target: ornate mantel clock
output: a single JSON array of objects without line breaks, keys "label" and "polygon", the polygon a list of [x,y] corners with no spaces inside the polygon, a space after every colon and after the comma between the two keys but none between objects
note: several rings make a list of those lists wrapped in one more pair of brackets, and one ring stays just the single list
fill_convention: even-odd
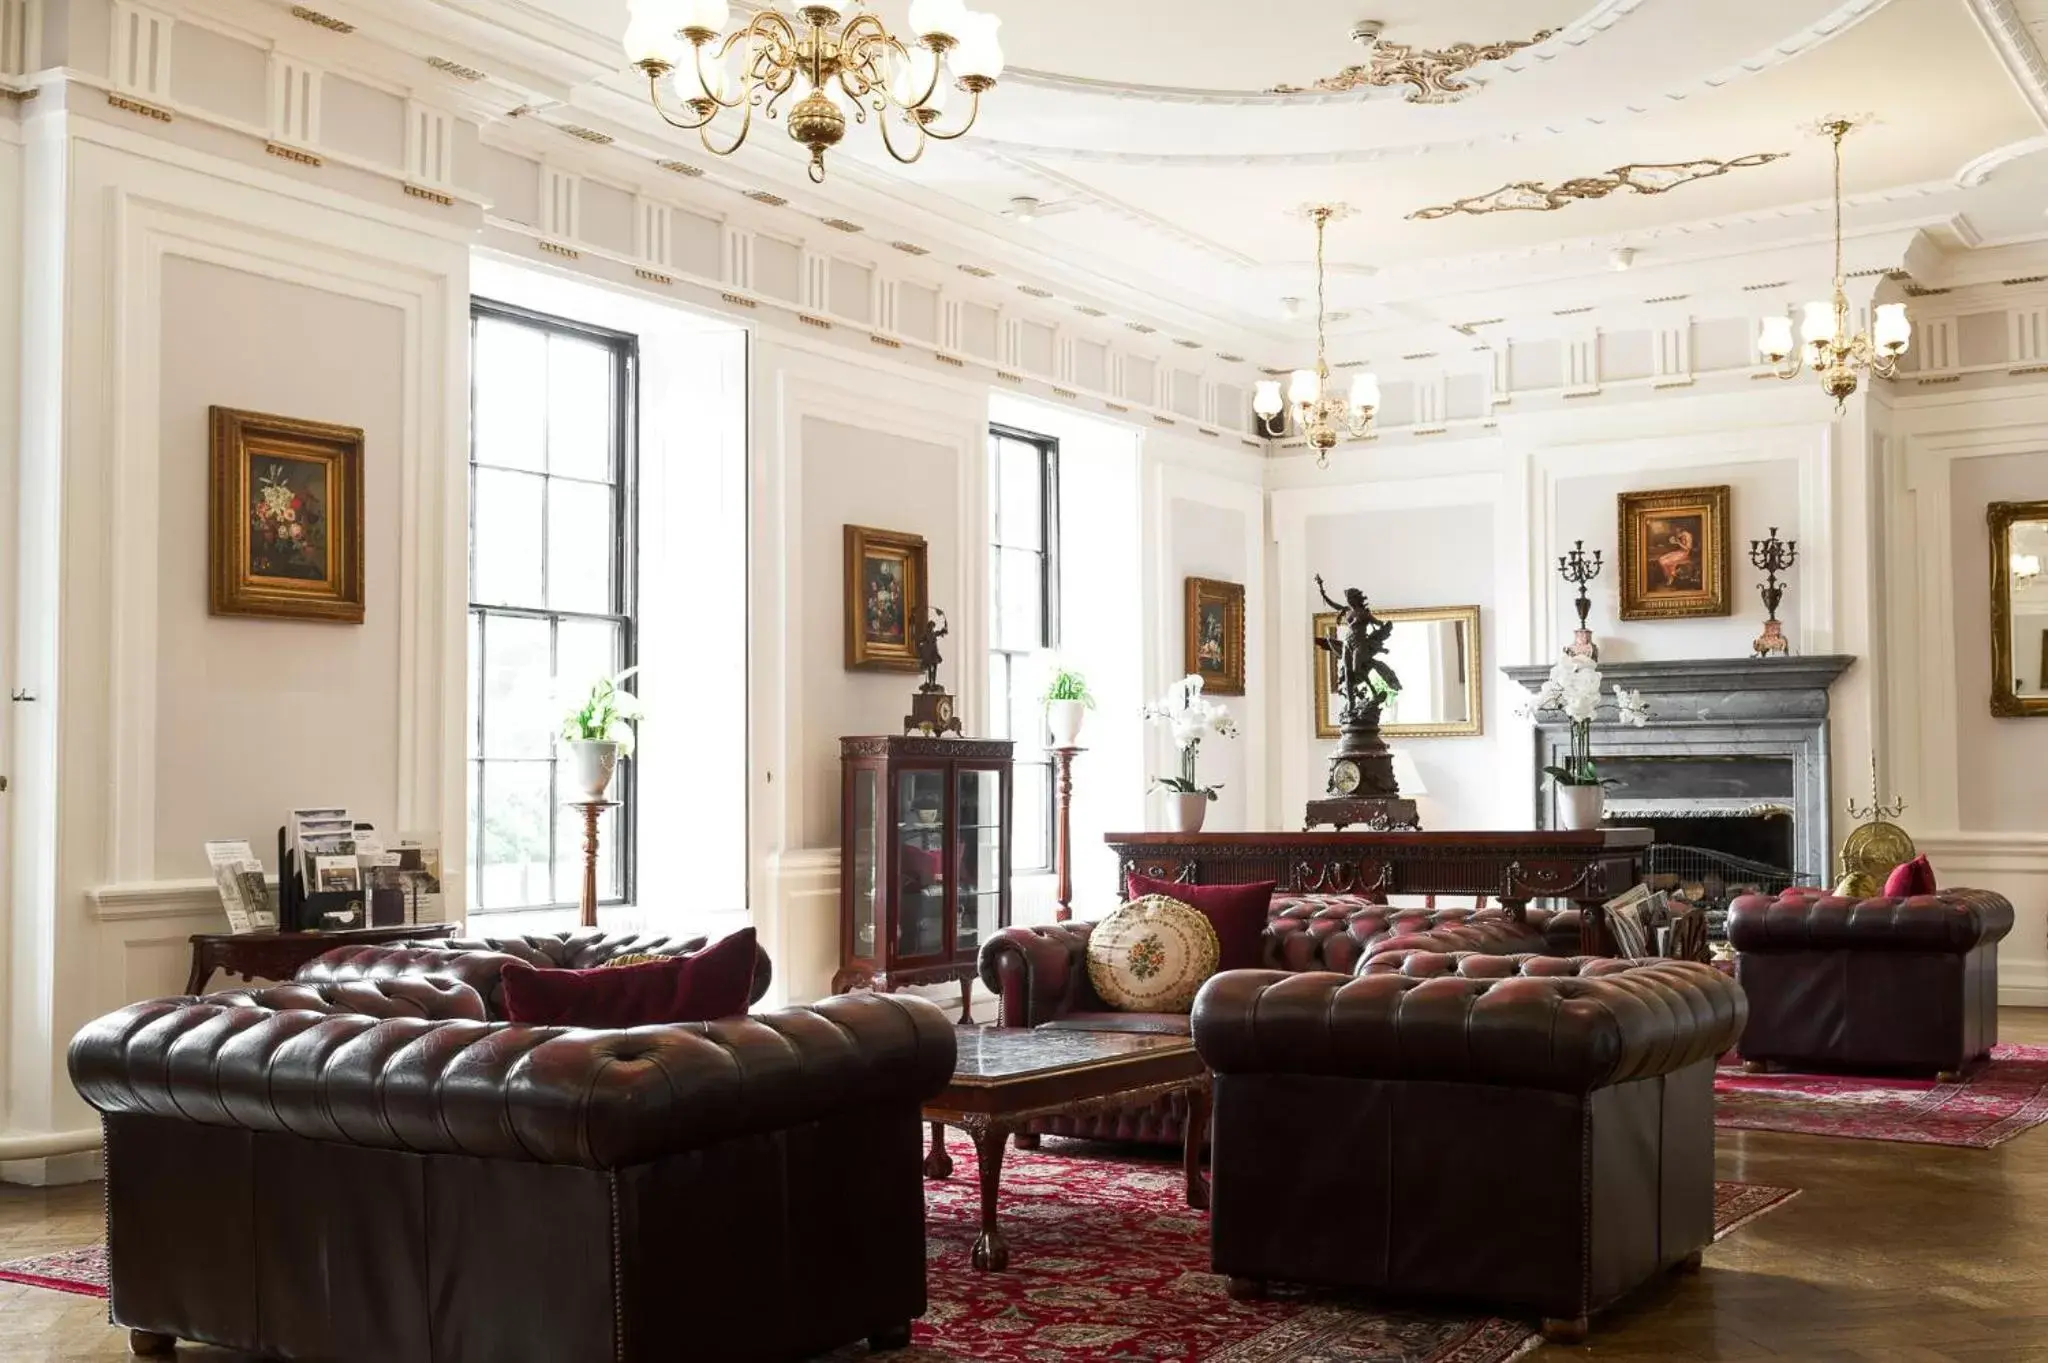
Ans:
[{"label": "ornate mantel clock", "polygon": [[1331,755],[1326,797],[1308,801],[1305,828],[1328,825],[1340,830],[1356,824],[1372,831],[1418,831],[1420,826],[1415,801],[1401,797],[1390,752],[1379,730],[1385,700],[1399,690],[1399,678],[1381,657],[1394,625],[1375,616],[1361,590],[1347,587],[1342,605],[1330,598],[1319,575],[1315,580],[1324,601],[1340,614],[1336,633],[1316,640],[1318,648],[1332,656],[1336,669],[1335,693],[1342,697],[1340,743]]}]

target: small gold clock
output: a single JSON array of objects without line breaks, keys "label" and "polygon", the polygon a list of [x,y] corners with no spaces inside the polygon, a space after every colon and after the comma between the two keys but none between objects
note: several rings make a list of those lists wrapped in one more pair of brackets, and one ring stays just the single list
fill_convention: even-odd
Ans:
[{"label": "small gold clock", "polygon": [[1355,793],[1360,786],[1362,775],[1357,763],[1348,759],[1335,762],[1331,765],[1328,787],[1333,794],[1348,795]]}]

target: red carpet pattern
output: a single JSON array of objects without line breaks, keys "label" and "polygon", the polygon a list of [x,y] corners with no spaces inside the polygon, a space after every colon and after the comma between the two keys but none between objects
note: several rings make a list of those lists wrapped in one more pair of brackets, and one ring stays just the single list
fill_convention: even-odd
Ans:
[{"label": "red carpet pattern", "polygon": [[1732,1061],[1716,1073],[1716,1122],[1719,1127],[1989,1149],[2048,1121],[2048,1046],[1998,1045],[1989,1059],[1952,1084],[1923,1079],[1781,1073],[1747,1075]]},{"label": "red carpet pattern", "polygon": [[[1507,1363],[1540,1344],[1529,1322],[1490,1317],[1464,1319],[1363,1309],[1326,1295],[1301,1293],[1252,1304],[1230,1300],[1223,1279],[1208,1273],[1208,1216],[1186,1208],[1178,1164],[1102,1156],[1102,1147],[1082,1146],[1086,1154],[1012,1152],[1006,1157],[1002,1209],[1011,1247],[1010,1272],[978,1274],[967,1264],[979,1217],[971,1146],[949,1131],[956,1171],[950,1181],[928,1185],[929,1312],[916,1326],[913,1348],[891,1356],[899,1363],[1311,1363]],[[0,1280],[103,1297],[107,1280],[104,1248],[91,1247],[0,1266]],[[1717,1184],[1716,1238],[1785,1203],[1797,1190],[1739,1183]],[[859,1359],[866,1351],[857,1346],[831,1356],[835,1360]]]}]

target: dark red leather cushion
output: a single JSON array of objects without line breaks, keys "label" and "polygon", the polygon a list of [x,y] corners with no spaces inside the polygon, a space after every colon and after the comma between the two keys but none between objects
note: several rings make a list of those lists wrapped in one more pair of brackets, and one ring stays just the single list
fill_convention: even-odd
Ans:
[{"label": "dark red leather cushion", "polygon": [[1219,943],[1218,971],[1258,968],[1262,961],[1262,940],[1277,882],[1271,881],[1245,884],[1199,885],[1156,880],[1133,873],[1127,877],[1127,892],[1131,900],[1157,894],[1191,905],[1209,919]]},{"label": "dark red leather cushion", "polygon": [[1885,883],[1883,892],[1886,897],[1908,897],[1936,894],[1937,886],[1932,867],[1924,853],[1892,869]]},{"label": "dark red leather cushion", "polygon": [[520,961],[506,963],[502,973],[503,1006],[508,1020],[516,1023],[608,1029],[689,1022],[709,1022],[746,1013],[757,952],[755,929],[747,927],[693,954],[626,966],[578,970],[537,968]]}]

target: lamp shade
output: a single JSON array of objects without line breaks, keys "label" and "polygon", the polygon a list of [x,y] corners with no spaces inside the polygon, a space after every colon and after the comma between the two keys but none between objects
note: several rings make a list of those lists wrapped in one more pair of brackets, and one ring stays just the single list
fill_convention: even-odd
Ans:
[{"label": "lamp shade", "polygon": [[1352,408],[1359,411],[1375,411],[1381,402],[1380,387],[1376,375],[1365,371],[1354,376],[1351,389],[1350,400]]},{"label": "lamp shade", "polygon": [[674,65],[680,49],[680,44],[665,18],[657,16],[650,11],[642,11],[629,20],[622,42],[628,59],[636,65],[652,61]]},{"label": "lamp shade", "polygon": [[1782,314],[1762,318],[1756,347],[1763,358],[1774,363],[1782,361],[1794,351],[1795,343],[1791,318]]},{"label": "lamp shade", "polygon": [[931,103],[940,103],[943,88],[935,83],[935,72],[940,60],[939,56],[928,48],[908,48],[906,56],[891,55],[890,63],[889,92],[896,103],[906,108],[913,108],[926,98],[926,91],[931,90]]},{"label": "lamp shade", "polygon": [[998,36],[1001,20],[995,15],[971,11],[964,14],[957,34],[958,46],[951,55],[951,66],[956,76],[985,78],[992,81],[998,79],[1006,67]]},{"label": "lamp shade", "polygon": [[1879,304],[1874,311],[1873,340],[1878,349],[1902,354],[1910,343],[1911,327],[1904,304],[1900,303]]},{"label": "lamp shade", "polygon": [[707,31],[713,34],[722,33],[729,23],[730,11],[728,0],[663,0],[674,12],[674,28]]},{"label": "lamp shade", "polygon": [[1255,413],[1262,418],[1270,419],[1279,415],[1285,409],[1279,381],[1270,379],[1256,382],[1252,406]]},{"label": "lamp shade", "polygon": [[1394,775],[1401,795],[1408,797],[1425,796],[1428,792],[1418,767],[1411,755],[1403,749],[1393,748],[1391,752]]},{"label": "lamp shade", "polygon": [[1840,338],[1836,311],[1832,303],[1814,301],[1806,303],[1803,310],[1802,335],[1808,345],[1837,342]]},{"label": "lamp shade", "polygon": [[920,38],[936,35],[957,38],[966,12],[964,0],[912,0],[908,13],[908,20],[911,30]]},{"label": "lamp shade", "polygon": [[1314,370],[1301,369],[1293,372],[1290,379],[1288,392],[1289,400],[1298,405],[1307,405],[1315,403],[1320,397],[1320,378]]}]

